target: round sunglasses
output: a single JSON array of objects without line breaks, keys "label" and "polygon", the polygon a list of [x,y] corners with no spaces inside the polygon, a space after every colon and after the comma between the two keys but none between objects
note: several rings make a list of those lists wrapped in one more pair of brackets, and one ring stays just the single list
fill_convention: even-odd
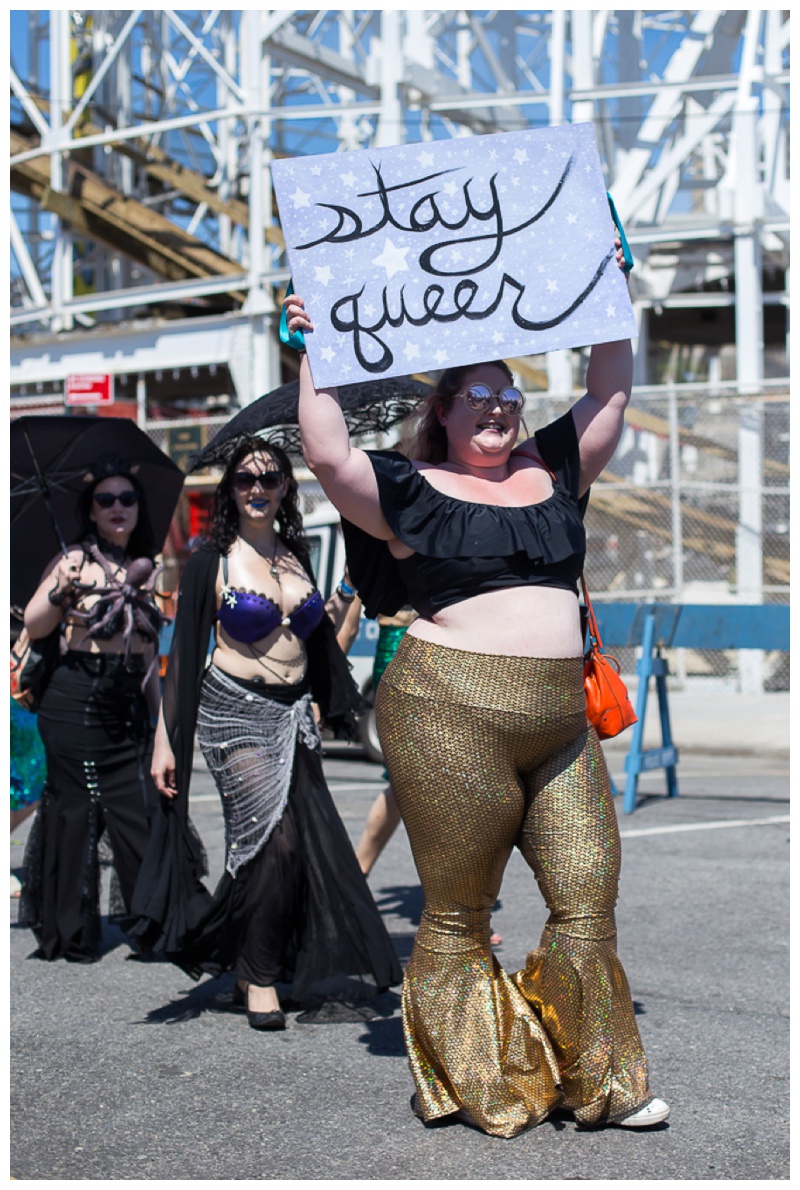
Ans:
[{"label": "round sunglasses", "polygon": [[139,500],[139,493],[135,490],[131,489],[118,493],[102,492],[104,493],[95,493],[93,499],[99,507],[105,510],[109,510],[118,502],[122,507],[129,508],[138,504]]},{"label": "round sunglasses", "polygon": [[520,390],[514,387],[506,387],[495,394],[487,385],[480,383],[471,384],[468,389],[459,395],[469,409],[475,412],[486,412],[499,403],[504,413],[508,415],[520,415],[524,409],[525,401],[525,396]]},{"label": "round sunglasses", "polygon": [[236,490],[243,492],[251,490],[257,482],[265,490],[275,490],[280,487],[284,480],[283,472],[275,470],[256,473],[242,470],[236,472],[233,477],[233,484]]}]

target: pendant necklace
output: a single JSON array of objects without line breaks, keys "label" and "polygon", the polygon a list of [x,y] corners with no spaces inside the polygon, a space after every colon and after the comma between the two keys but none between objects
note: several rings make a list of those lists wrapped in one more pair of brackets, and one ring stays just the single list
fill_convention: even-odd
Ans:
[{"label": "pendant necklace", "polygon": [[281,586],[280,573],[279,569],[276,563],[277,552],[280,538],[276,535],[276,539],[270,570],[271,577],[275,580],[279,587]]}]

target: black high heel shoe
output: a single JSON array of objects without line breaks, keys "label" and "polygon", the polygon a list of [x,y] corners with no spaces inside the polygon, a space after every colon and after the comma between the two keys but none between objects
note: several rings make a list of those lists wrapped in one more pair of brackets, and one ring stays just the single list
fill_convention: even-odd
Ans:
[{"label": "black high heel shoe", "polygon": [[251,1028],[262,1031],[278,1031],[286,1028],[286,1018],[284,1012],[279,1009],[267,1011],[252,1011],[249,1007],[248,993],[240,991],[242,1001],[246,1006],[246,1012],[248,1023]]},{"label": "black high heel shoe", "polygon": [[234,984],[232,996],[232,1005],[239,1007],[246,1007],[247,995],[246,991],[242,989],[237,980]]},{"label": "black high heel shoe", "polygon": [[280,1010],[275,1010],[268,1012],[260,1012],[252,1011],[248,1008],[246,1013],[249,1026],[254,1029],[264,1031],[270,1031],[284,1030],[286,1027],[286,1021],[285,1014]]}]

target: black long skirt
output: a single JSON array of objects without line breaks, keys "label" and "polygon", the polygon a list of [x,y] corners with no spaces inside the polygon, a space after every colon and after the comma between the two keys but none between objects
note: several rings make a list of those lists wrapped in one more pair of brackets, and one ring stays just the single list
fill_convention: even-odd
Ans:
[{"label": "black long skirt", "polygon": [[140,658],[133,657],[126,668],[120,655],[92,655],[70,651],[60,660],[39,707],[38,723],[47,758],[47,785],[26,846],[19,921],[32,929],[39,944],[37,956],[50,960],[60,957],[74,961],[94,961],[101,936],[98,847],[105,831],[110,844],[114,869],[110,917],[124,926],[128,923],[132,894],[148,841],[150,820],[158,795],[150,774],[153,734],[146,702],[140,690],[145,668]]},{"label": "black long skirt", "polygon": [[278,822],[257,854],[236,871],[235,877],[225,871],[201,920],[186,935],[179,949],[165,955],[195,978],[204,972],[215,975],[228,970],[257,986],[290,985],[290,1000],[306,1008],[309,1020],[325,1006],[319,1019],[334,1019],[347,1009],[402,981],[402,969],[324,778],[320,747],[309,747],[298,734],[295,747],[289,798]]}]

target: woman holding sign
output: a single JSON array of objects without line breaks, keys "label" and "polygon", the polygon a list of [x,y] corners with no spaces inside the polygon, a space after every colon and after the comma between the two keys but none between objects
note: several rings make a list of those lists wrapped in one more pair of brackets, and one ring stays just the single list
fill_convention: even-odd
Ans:
[{"label": "woman holding sign", "polygon": [[[414,1111],[426,1122],[451,1115],[497,1136],[511,1137],[541,1122],[555,1107],[570,1110],[581,1125],[651,1126],[668,1118],[668,1105],[653,1097],[627,980],[616,953],[615,907],[620,863],[620,843],[610,782],[596,733],[587,723],[577,585],[586,553],[582,517],[591,485],[609,461],[618,443],[631,388],[632,352],[628,341],[593,346],[587,372],[587,392],[567,414],[517,445],[524,398],[503,361],[447,369],[416,415],[410,454],[352,449],[335,390],[316,391],[307,359],[302,360],[299,416],[306,461],[342,515],[351,575],[370,617],[410,602],[418,612],[382,678],[377,697],[378,725],[388,770],[419,872],[426,902],[403,986],[404,1032],[416,1089]],[[500,967],[490,948],[490,913],[515,844],[532,869],[550,912],[539,947],[529,954],[525,969],[511,976]],[[288,329],[309,332],[313,325],[299,297],[287,297]]]}]

